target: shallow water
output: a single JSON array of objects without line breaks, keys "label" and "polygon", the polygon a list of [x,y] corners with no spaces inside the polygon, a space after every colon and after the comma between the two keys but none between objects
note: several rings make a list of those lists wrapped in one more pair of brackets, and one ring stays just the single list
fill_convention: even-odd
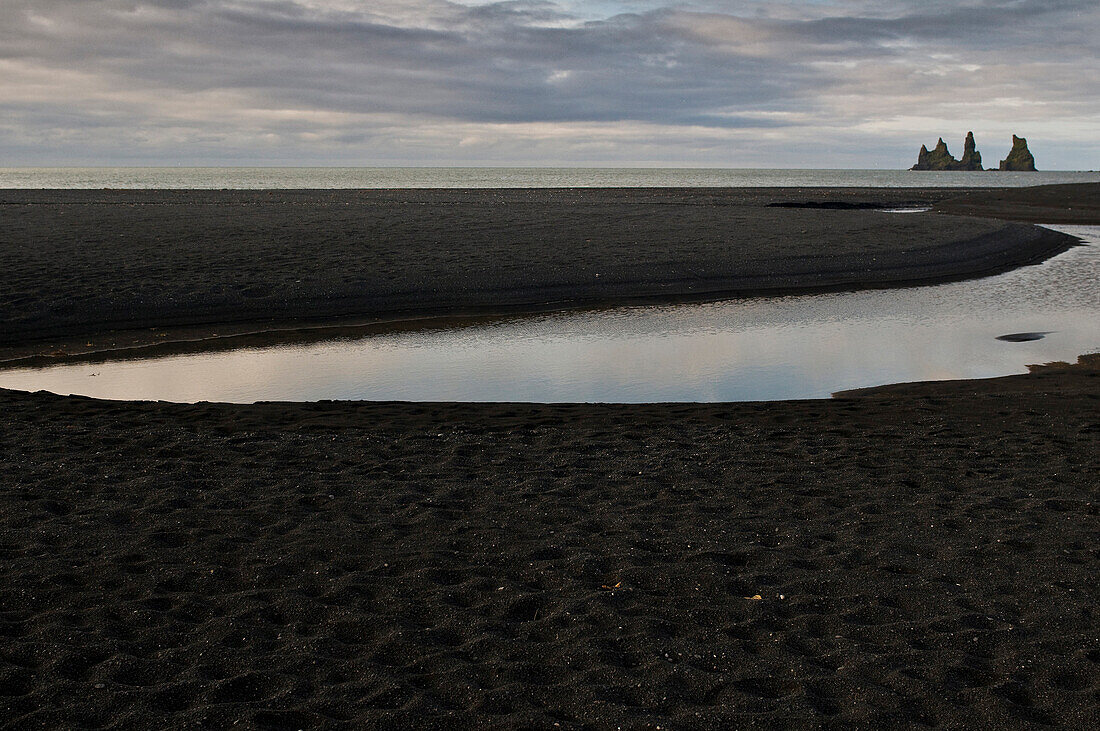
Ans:
[{"label": "shallow water", "polygon": [[838,390],[913,380],[976,378],[1026,372],[1026,365],[1068,359],[1100,349],[1100,226],[1052,226],[1089,242],[1044,263],[989,278],[934,286],[554,314],[498,320],[450,328],[426,327],[361,338],[126,361],[0,371],[0,387],[122,399],[156,399],[174,401],[228,401],[349,399],[443,401],[621,402],[763,400],[827,397]]},{"label": "shallow water", "polygon": [[40,188],[269,189],[417,188],[588,187],[871,187],[1013,187],[1063,183],[1100,182],[1099,172],[1043,171],[1035,173],[1003,172],[916,172],[905,170],[836,170],[676,168],[458,168],[407,167],[375,168],[134,168],[102,167],[98,168],[0,168],[0,188]]}]

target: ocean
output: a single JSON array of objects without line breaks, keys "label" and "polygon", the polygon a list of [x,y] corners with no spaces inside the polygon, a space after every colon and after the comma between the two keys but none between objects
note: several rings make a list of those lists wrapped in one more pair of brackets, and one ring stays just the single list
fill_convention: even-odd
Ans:
[{"label": "ocean", "polygon": [[380,167],[338,168],[333,167],[207,168],[173,167],[96,167],[88,168],[0,168],[0,188],[103,189],[338,189],[361,188],[524,188],[647,187],[1015,187],[1049,184],[1100,182],[1100,172],[1055,171],[1030,173],[1008,172],[915,172],[904,170],[858,170],[658,168]]}]

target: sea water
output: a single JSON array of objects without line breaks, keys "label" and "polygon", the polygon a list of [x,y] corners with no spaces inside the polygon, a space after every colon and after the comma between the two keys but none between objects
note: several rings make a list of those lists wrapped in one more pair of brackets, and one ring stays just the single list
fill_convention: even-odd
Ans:
[{"label": "sea water", "polygon": [[300,168],[146,168],[97,167],[93,168],[0,168],[0,188],[30,188],[95,189],[116,188],[159,189],[308,189],[439,188],[714,187],[1015,187],[1049,184],[1100,182],[1100,172],[916,172],[901,170],[827,170],[684,168],[445,168],[424,167]]}]

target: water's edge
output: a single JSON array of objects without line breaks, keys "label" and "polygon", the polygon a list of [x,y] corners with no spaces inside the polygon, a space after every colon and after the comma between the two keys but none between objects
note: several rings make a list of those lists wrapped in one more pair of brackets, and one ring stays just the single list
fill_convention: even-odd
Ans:
[{"label": "water's edge", "polygon": [[708,303],[736,300],[910,288],[981,279],[1048,261],[1085,241],[1047,226],[1034,226],[1047,233],[1020,250],[992,264],[985,263],[968,269],[929,276],[902,276],[887,281],[826,283],[777,286],[730,285],[722,280],[691,280],[691,290],[680,289],[667,293],[649,291],[632,294],[630,284],[620,284],[617,295],[579,296],[569,291],[556,298],[552,288],[535,288],[533,298],[511,304],[467,305],[394,310],[374,317],[333,317],[261,322],[253,320],[127,328],[108,332],[50,338],[28,343],[0,344],[0,370],[81,362],[98,362],[226,351],[244,347],[261,347],[318,342],[335,338],[354,338],[377,334],[434,329],[551,313],[590,313],[610,309]]},{"label": "water's edge", "polygon": [[247,344],[227,338],[197,343],[207,352],[185,354],[131,350],[132,361],[107,352],[45,367],[0,369],[0,387],[68,393],[118,400],[209,401],[225,402],[350,400],[439,402],[630,403],[767,401],[828,398],[832,394],[886,384],[988,378],[1026,372],[1027,365],[1069,360],[1100,348],[1100,294],[1093,285],[1100,274],[1100,227],[1062,227],[1090,242],[1034,267],[1021,267],[997,276],[931,286],[732,300],[708,303],[564,312],[500,319],[438,321],[413,328],[373,325],[370,334],[350,330],[337,338],[329,327],[301,333],[311,339],[292,345]]}]

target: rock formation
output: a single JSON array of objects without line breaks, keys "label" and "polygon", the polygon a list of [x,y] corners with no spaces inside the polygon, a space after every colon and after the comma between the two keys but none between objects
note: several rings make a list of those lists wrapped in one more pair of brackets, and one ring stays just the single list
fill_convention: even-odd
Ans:
[{"label": "rock formation", "polygon": [[983,171],[981,155],[977,150],[973,133],[972,131],[967,134],[964,145],[964,152],[957,169],[972,171]]},{"label": "rock formation", "polygon": [[980,152],[977,151],[973,133],[969,131],[964,146],[964,153],[961,160],[956,160],[950,153],[944,140],[940,138],[934,150],[930,152],[926,146],[922,146],[918,158],[918,162],[910,169],[920,171],[979,171],[983,170]]},{"label": "rock formation", "polygon": [[[973,133],[969,132],[966,137],[963,156],[957,161],[950,153],[945,142],[940,138],[935,148],[930,152],[925,145],[921,147],[917,163],[910,170],[925,171],[983,171],[981,153],[977,151]],[[1036,171],[1034,157],[1028,148],[1026,139],[1013,135],[1013,147],[1006,159],[1001,161],[999,169],[1003,171]]]},{"label": "rock formation", "polygon": [[923,144],[918,155],[918,162],[910,169],[917,171],[944,170],[949,169],[949,166],[957,162],[949,152],[945,143],[941,137],[934,151],[930,152]]},{"label": "rock formation", "polygon": [[1026,139],[1013,135],[1013,147],[1006,159],[1001,161],[999,169],[1002,171],[1036,171],[1034,157],[1028,148]]}]

